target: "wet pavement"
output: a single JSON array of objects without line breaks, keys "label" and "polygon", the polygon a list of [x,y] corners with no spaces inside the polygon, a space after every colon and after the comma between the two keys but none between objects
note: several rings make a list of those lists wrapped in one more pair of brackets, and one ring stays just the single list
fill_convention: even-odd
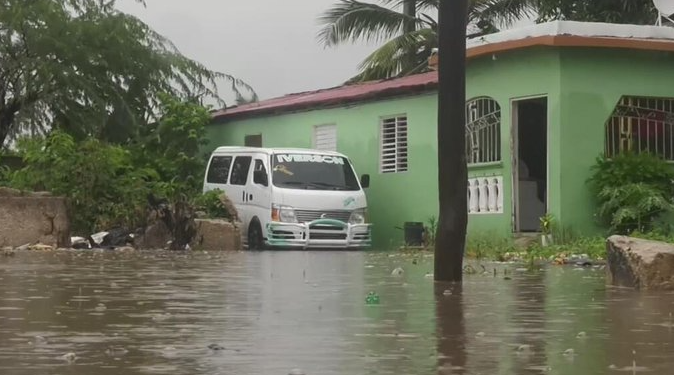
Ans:
[{"label": "wet pavement", "polygon": [[[23,252],[0,260],[0,374],[97,374],[330,374],[619,374],[624,373],[673,374],[674,370],[674,294],[643,293],[604,287],[604,270],[593,268],[551,267],[539,272],[516,271],[517,265],[485,264],[487,273],[466,276],[462,290],[432,282],[432,257],[383,253],[327,252],[195,253]],[[379,297],[379,303],[366,304],[365,297],[373,290]],[[506,279],[503,273],[505,268],[511,270]]]}]

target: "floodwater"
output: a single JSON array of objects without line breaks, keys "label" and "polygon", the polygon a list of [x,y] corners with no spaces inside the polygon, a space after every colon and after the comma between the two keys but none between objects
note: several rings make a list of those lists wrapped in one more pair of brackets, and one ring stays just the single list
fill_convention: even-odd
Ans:
[{"label": "floodwater", "polygon": [[[603,270],[554,266],[534,273],[516,269],[517,265],[485,264],[487,274],[467,275],[462,290],[435,284],[428,273],[433,269],[431,256],[374,253],[342,252],[133,253],[76,252],[24,253],[0,259],[0,374],[67,374],[71,375],[142,374],[346,374],[674,374],[673,295],[640,293],[605,287]],[[365,298],[371,290],[380,296],[379,304],[365,304]],[[399,266],[405,273],[391,274]]]}]

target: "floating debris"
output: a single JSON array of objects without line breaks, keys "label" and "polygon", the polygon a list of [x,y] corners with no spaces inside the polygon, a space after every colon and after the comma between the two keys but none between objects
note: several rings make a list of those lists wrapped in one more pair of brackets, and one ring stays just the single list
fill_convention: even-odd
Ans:
[{"label": "floating debris", "polygon": [[566,349],[563,353],[563,355],[568,357],[576,355],[575,354],[575,350],[572,348],[568,348],[570,349]]},{"label": "floating debris", "polygon": [[114,357],[120,357],[125,355],[128,354],[128,350],[120,346],[113,347],[111,346],[107,348],[105,352],[107,356]]},{"label": "floating debris", "polygon": [[78,359],[77,355],[73,352],[69,352],[59,357],[60,359],[65,361],[69,363],[73,363]]},{"label": "floating debris", "polygon": [[396,267],[392,272],[391,275],[396,276],[400,276],[404,274],[404,270],[400,267]]},{"label": "floating debris", "polygon": [[47,340],[45,337],[38,335],[34,337],[34,341],[30,342],[30,344],[38,346],[39,345],[43,345],[47,344]]},{"label": "floating debris", "polygon": [[523,345],[519,345],[516,350],[518,352],[527,352],[531,351],[532,347],[531,345],[527,344],[521,344]]},{"label": "floating debris", "polygon": [[380,298],[378,294],[373,291],[372,291],[368,293],[365,300],[366,304],[371,305],[375,304],[379,304],[380,300]]},{"label": "floating debris", "polygon": [[483,337],[485,336],[485,332],[478,332],[477,334],[476,332],[476,337]]},{"label": "floating debris", "polygon": [[578,339],[584,339],[588,337],[586,333],[587,332],[582,331],[580,332],[576,335],[577,340]]},{"label": "floating debris", "polygon": [[208,348],[214,351],[218,351],[225,350],[225,347],[222,346],[218,344],[211,344],[207,346],[209,347]]},{"label": "floating debris", "polygon": [[164,313],[166,314],[155,314],[152,318],[152,320],[157,321],[164,321],[170,318],[172,314],[168,313]]}]

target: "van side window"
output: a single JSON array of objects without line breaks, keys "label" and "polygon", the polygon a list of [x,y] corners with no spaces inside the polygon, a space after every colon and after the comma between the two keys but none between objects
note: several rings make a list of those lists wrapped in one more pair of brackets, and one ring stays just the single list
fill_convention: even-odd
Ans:
[{"label": "van side window", "polygon": [[229,182],[233,185],[246,185],[247,180],[252,158],[251,156],[237,156],[232,167],[231,181]]},{"label": "van side window", "polygon": [[232,160],[232,156],[214,156],[211,161],[210,166],[208,170],[207,181],[208,183],[225,184],[227,183],[231,164]]},{"label": "van side window", "polygon": [[255,162],[254,171],[263,171],[266,175],[266,169],[262,160],[258,159],[256,159]]}]

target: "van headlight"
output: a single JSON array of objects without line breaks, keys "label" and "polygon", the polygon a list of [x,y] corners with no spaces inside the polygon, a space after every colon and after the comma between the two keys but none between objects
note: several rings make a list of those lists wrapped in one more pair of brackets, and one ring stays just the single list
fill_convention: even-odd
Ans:
[{"label": "van headlight", "polygon": [[349,224],[365,224],[367,221],[367,209],[363,208],[364,209],[358,209],[353,211],[350,216],[349,220]]},{"label": "van headlight", "polygon": [[272,221],[281,222],[294,223],[298,222],[293,208],[289,206],[277,205],[272,205]]}]

